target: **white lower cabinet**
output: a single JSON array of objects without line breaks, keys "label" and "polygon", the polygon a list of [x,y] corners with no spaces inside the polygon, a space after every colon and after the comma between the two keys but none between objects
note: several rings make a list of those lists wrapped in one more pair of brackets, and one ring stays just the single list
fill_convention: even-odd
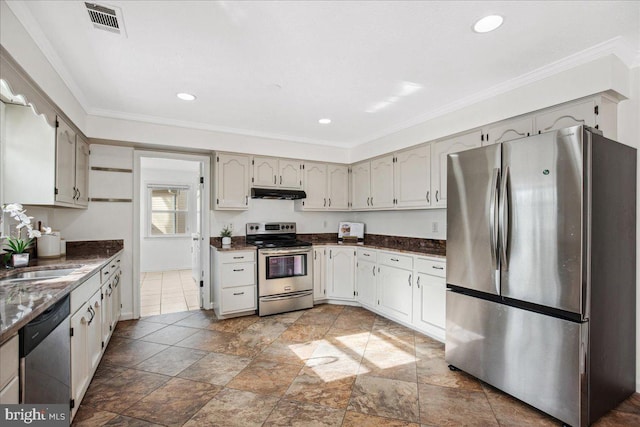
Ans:
[{"label": "white lower cabinet", "polygon": [[313,286],[314,294],[313,298],[315,303],[326,300],[327,296],[326,289],[326,282],[325,278],[326,272],[325,254],[326,250],[324,246],[322,246],[313,248]]},{"label": "white lower cabinet", "polygon": [[19,336],[16,335],[0,346],[0,404],[19,404]]},{"label": "white lower cabinet", "polygon": [[120,316],[121,305],[119,257],[116,257],[98,273],[92,276],[71,292],[71,383],[72,417],[74,417],[102,357]]},{"label": "white lower cabinet", "polygon": [[366,307],[375,307],[376,303],[376,290],[377,268],[377,251],[368,249],[357,248],[356,275],[356,296],[359,303]]},{"label": "white lower cabinet", "polygon": [[213,247],[211,252],[213,275],[213,297],[215,314],[220,318],[230,317],[252,313],[257,309],[256,251],[220,251]]},{"label": "white lower cabinet", "polygon": [[355,248],[351,247],[327,246],[326,271],[326,279],[327,295],[328,299],[346,300],[351,301],[355,300],[355,264],[356,252]]},{"label": "white lower cabinet", "polygon": [[444,341],[445,337],[446,303],[446,264],[443,260],[432,259],[421,257],[416,257],[415,262],[415,271],[416,279],[413,291],[413,324],[415,328],[427,334]]},{"label": "white lower cabinet", "polygon": [[414,257],[390,252],[380,252],[378,256],[378,291],[377,306],[384,314],[393,319],[399,320],[403,322],[411,323],[412,315],[412,298],[413,276],[412,266]]}]

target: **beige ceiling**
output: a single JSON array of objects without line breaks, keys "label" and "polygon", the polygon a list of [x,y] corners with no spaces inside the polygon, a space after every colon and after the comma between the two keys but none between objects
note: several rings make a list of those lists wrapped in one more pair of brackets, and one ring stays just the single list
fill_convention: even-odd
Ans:
[{"label": "beige ceiling", "polygon": [[[640,1],[481,2],[395,1],[102,1],[96,2],[120,10],[126,34],[115,34],[92,27],[83,1],[7,1],[88,114],[348,147],[364,143],[486,97],[504,88],[529,81],[548,69],[572,65],[611,53],[616,53],[630,66],[637,66],[640,49]],[[470,30],[475,20],[492,12],[505,16],[504,25],[492,33],[478,34]],[[176,99],[176,92],[195,93],[197,100],[189,103]],[[319,125],[318,118],[331,118],[330,125]]]}]

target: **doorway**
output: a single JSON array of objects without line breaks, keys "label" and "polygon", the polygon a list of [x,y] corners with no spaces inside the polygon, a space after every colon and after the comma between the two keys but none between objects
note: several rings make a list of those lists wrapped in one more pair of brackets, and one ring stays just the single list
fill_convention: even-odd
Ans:
[{"label": "doorway", "polygon": [[209,236],[209,177],[210,158],[206,156],[156,152],[134,151],[134,275],[137,285],[134,294],[134,318],[205,308],[210,310],[209,261],[208,244]]}]

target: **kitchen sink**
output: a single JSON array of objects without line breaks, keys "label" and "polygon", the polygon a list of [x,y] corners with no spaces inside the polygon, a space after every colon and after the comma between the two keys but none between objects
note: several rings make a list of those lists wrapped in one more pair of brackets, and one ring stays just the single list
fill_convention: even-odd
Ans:
[{"label": "kitchen sink", "polygon": [[15,272],[7,276],[0,279],[0,284],[14,283],[19,282],[33,280],[44,280],[56,278],[68,275],[75,271],[77,267],[72,268],[54,269],[30,271],[23,271]]}]

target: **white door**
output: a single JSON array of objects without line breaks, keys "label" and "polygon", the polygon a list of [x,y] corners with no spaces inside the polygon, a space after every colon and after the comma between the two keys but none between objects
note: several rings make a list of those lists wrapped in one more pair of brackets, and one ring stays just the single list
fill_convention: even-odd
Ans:
[{"label": "white door", "polygon": [[390,208],[394,207],[394,170],[393,155],[388,155],[371,161],[371,199],[370,201],[371,207],[375,209]]},{"label": "white door", "polygon": [[89,185],[89,159],[90,153],[89,144],[84,141],[79,135],[76,135],[75,164],[75,182],[76,190],[75,205],[87,206],[89,201],[88,193]]},{"label": "white door", "polygon": [[250,175],[249,168],[249,157],[244,155],[227,154],[221,153],[217,155],[216,164],[217,171],[216,175],[217,179],[216,186],[216,208],[225,209],[248,209],[249,185],[249,179]]},{"label": "white door", "polygon": [[357,301],[364,305],[371,307],[375,306],[376,290],[376,279],[377,275],[376,270],[377,267],[375,262],[361,260],[357,260],[356,277]]},{"label": "white door", "polygon": [[76,134],[65,122],[58,118],[58,125],[56,137],[56,190],[55,201],[65,203],[74,204],[76,195],[75,178],[75,174]]},{"label": "white door", "polygon": [[306,162],[304,166],[304,186],[306,194],[306,197],[303,201],[304,209],[323,209],[327,207],[327,165],[322,163]]},{"label": "white door", "polygon": [[581,103],[570,105],[545,113],[536,116],[535,121],[536,133],[543,133],[562,128],[580,125],[584,124],[588,126],[595,127],[596,123],[596,115],[595,113],[596,101],[591,99]]},{"label": "white door", "polygon": [[394,179],[396,203],[396,207],[429,207],[431,204],[431,181],[430,172],[431,168],[430,159],[430,146],[424,145],[419,147],[397,153],[394,172]]},{"label": "white door", "polygon": [[327,297],[347,300],[354,300],[355,286],[354,274],[355,260],[355,250],[348,248],[340,248],[332,247],[328,249],[327,270]]},{"label": "white door", "polygon": [[383,265],[379,267],[378,286],[378,304],[379,308],[390,317],[407,322],[411,322],[412,318],[413,275],[411,271]]},{"label": "white door", "polygon": [[527,118],[522,118],[508,121],[508,122],[496,125],[488,129],[484,137],[483,145],[487,145],[504,142],[533,135],[533,119],[529,117]]},{"label": "white door", "polygon": [[278,159],[266,157],[255,156],[252,161],[253,165],[253,187],[278,187]]},{"label": "white door", "polygon": [[278,184],[281,188],[300,189],[302,188],[302,173],[301,162],[296,160],[288,160],[280,159],[278,162],[279,179]]},{"label": "white door", "polygon": [[432,205],[438,207],[446,207],[447,203],[447,156],[450,154],[463,151],[481,146],[482,132],[478,130],[466,134],[436,142],[431,145],[431,160],[432,164],[431,171],[432,177],[431,182],[433,198]]},{"label": "white door", "polygon": [[349,180],[348,167],[341,165],[329,165],[327,169],[328,171],[328,193],[329,197],[328,208],[332,210],[347,210],[349,207]]},{"label": "white door", "polygon": [[314,298],[314,302],[326,299],[325,270],[325,248],[313,248],[313,280]]},{"label": "white door", "polygon": [[370,201],[371,197],[370,190],[370,161],[364,161],[366,162],[359,163],[352,166],[351,183],[351,190],[352,209],[370,209],[371,207]]}]

